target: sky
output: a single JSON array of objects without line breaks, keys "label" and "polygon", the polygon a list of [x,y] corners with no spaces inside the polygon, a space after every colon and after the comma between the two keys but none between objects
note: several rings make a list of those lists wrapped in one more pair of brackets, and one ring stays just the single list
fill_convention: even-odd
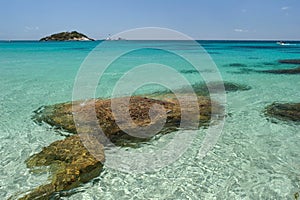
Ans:
[{"label": "sky", "polygon": [[44,36],[63,31],[71,31],[75,30],[83,33],[94,39],[101,39],[105,38],[110,34],[116,34],[129,29],[147,27],[159,27],[173,29],[183,33],[195,39],[201,39],[205,40],[209,39],[244,40],[260,39],[279,40],[300,40],[300,0],[0,0],[0,40],[37,40]]}]

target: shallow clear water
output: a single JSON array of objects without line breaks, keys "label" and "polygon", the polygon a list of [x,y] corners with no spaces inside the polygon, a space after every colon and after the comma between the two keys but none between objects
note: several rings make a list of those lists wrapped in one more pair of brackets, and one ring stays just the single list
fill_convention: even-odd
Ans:
[{"label": "shallow clear water", "polygon": [[[299,88],[300,82],[300,75],[283,75],[256,73],[250,70],[289,68],[298,66],[277,63],[279,59],[300,58],[300,42],[293,46],[279,46],[274,42],[247,42],[201,41],[200,43],[210,54],[222,75],[223,80],[249,85],[253,88],[248,91],[233,92],[227,94],[227,110],[228,114],[222,134],[213,150],[203,159],[197,159],[197,155],[206,131],[201,129],[199,134],[190,147],[176,162],[156,172],[135,175],[122,172],[106,167],[100,177],[74,190],[75,194],[61,199],[248,199],[292,199],[295,192],[300,191],[300,144],[299,124],[285,122],[272,123],[266,119],[262,112],[265,106],[275,101],[292,102],[300,102]],[[46,182],[48,174],[44,173],[38,175],[30,173],[24,162],[29,156],[40,151],[45,146],[63,137],[49,127],[36,125],[31,119],[34,110],[43,105],[49,105],[72,100],[72,91],[77,72],[85,58],[93,48],[97,46],[100,42],[67,42],[63,43],[17,42],[0,42],[0,155],[1,159],[0,168],[0,197],[6,199],[15,194],[24,192]],[[177,71],[191,69],[180,60],[171,59],[169,55],[149,49],[135,52],[128,58],[121,59],[112,66],[105,76],[96,92],[96,96],[109,97],[113,85],[124,72],[134,65],[150,62],[152,57],[173,66]],[[107,51],[112,54],[116,51],[132,45],[136,48],[154,45],[166,46],[194,55],[193,46],[185,45],[181,42],[169,41],[136,41],[132,43],[128,41],[121,41],[111,46]],[[163,144],[169,141],[172,134],[153,141],[153,146]],[[192,83],[200,80],[198,76],[192,73],[183,73]],[[142,148],[146,151],[153,147],[146,143]]]}]

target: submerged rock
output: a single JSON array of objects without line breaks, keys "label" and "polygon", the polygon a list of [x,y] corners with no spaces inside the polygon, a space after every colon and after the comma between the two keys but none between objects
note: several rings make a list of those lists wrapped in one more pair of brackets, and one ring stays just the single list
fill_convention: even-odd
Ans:
[{"label": "submerged rock", "polygon": [[233,63],[229,64],[229,67],[247,67],[247,65],[240,63]]},{"label": "submerged rock", "polygon": [[[198,83],[192,84],[191,86],[196,94],[196,95],[201,96],[209,96],[211,91],[211,93],[219,93],[223,91],[228,92],[233,92],[250,90],[252,88],[251,87],[246,85],[237,83],[229,82],[210,82],[206,84],[202,82],[200,82]],[[183,87],[174,91],[180,93],[185,93],[189,92],[189,88],[191,87]],[[153,93],[153,96],[164,94],[168,94],[172,91],[166,90],[164,91],[162,91]]]},{"label": "submerged rock", "polygon": [[[77,136],[79,135],[75,135],[66,138],[66,139],[54,142],[47,147],[46,147],[40,152],[32,156],[26,161],[27,167],[33,169],[36,167],[50,166],[52,174],[51,182],[47,184],[40,186],[32,191],[28,194],[21,198],[21,200],[29,200],[33,199],[40,200],[49,199],[57,192],[64,190],[69,190],[79,186],[80,184],[85,183],[98,176],[102,170],[104,159],[104,153],[103,146],[96,144],[97,148],[87,150],[84,146],[81,140],[85,138]],[[93,151],[98,155],[97,159],[89,152]],[[97,140],[88,140],[92,142]]]},{"label": "submerged rock", "polygon": [[278,65],[278,63],[268,62],[264,62],[261,64],[268,66],[274,66]]},{"label": "submerged rock", "polygon": [[[85,101],[81,101],[58,104],[41,108],[35,112],[34,120],[39,123],[46,123],[58,128],[63,129],[74,134],[80,131],[80,135],[73,135],[63,140],[57,141],[44,148],[41,152],[34,155],[29,158],[26,163],[29,168],[33,168],[43,166],[49,166],[52,173],[51,183],[40,186],[21,198],[22,200],[37,199],[50,199],[55,194],[63,190],[69,190],[96,177],[100,174],[104,160],[103,144],[108,142],[104,139],[108,139],[118,145],[124,145],[124,141],[128,140],[136,142],[151,138],[154,134],[171,132],[179,128],[182,117],[182,113],[185,113],[185,119],[186,129],[196,128],[206,125],[210,122],[212,116],[224,118],[224,107],[212,101],[207,97],[198,96],[196,101],[199,111],[189,104],[189,95],[184,96],[179,103],[174,94],[165,94],[150,98],[138,96],[112,99],[93,99]],[[166,123],[160,131],[146,134],[137,127],[149,127],[159,125],[162,121]],[[111,106],[112,102],[117,104],[116,108],[121,114],[117,118],[112,112]],[[102,138],[97,131],[98,124],[107,138]],[[132,121],[125,120],[129,117],[123,113],[129,109],[129,115]],[[84,145],[87,141],[89,145],[89,152],[84,146],[82,140],[84,140]],[[76,126],[74,120],[75,113],[79,113],[79,117],[76,116]],[[128,131],[138,135],[127,135]],[[186,108],[181,106],[187,102]],[[129,101],[129,108],[125,103]],[[94,121],[93,116],[96,116],[96,122]],[[97,154],[97,158],[92,156]]]},{"label": "submerged rock", "polygon": [[291,69],[279,69],[269,70],[257,71],[260,72],[266,73],[279,74],[300,74],[300,65],[299,67]]},{"label": "submerged rock", "polygon": [[187,69],[179,71],[184,74],[188,74],[199,73],[199,71],[194,69]]},{"label": "submerged rock", "polygon": [[300,103],[274,103],[266,107],[265,112],[266,116],[279,119],[279,120],[290,121],[295,121],[300,122]]},{"label": "submerged rock", "polygon": [[237,71],[231,71],[228,73],[235,74],[250,74],[258,71],[256,71],[256,70],[248,68],[241,68]]},{"label": "submerged rock", "polygon": [[299,196],[299,192],[296,192],[294,195],[294,199],[297,200],[298,200],[300,195]]},{"label": "submerged rock", "polygon": [[223,85],[221,84],[224,84],[225,91],[228,92],[244,91],[252,89],[250,88],[252,87],[242,84],[235,83],[229,82],[223,82],[225,83],[219,82],[213,82],[207,85],[207,87],[212,91],[218,92],[223,89]]},{"label": "submerged rock", "polygon": [[278,62],[284,64],[300,64],[300,59],[287,59],[283,60],[279,60]]},{"label": "submerged rock", "polygon": [[[252,87],[245,85],[236,83],[228,82],[211,82],[207,84],[199,83],[193,84],[192,87],[197,95],[203,95],[207,96],[211,93],[209,92],[215,93],[219,93],[223,91],[228,92],[244,91],[252,89],[250,88]],[[178,90],[184,92],[184,88],[182,90]]]},{"label": "submerged rock", "polygon": [[[181,113],[182,111],[179,102],[176,100],[174,95],[170,94],[171,95],[156,95],[156,99],[136,96],[129,99],[127,97],[114,99],[114,103],[119,105],[117,109],[121,115],[117,124],[111,108],[111,99],[95,99],[82,102],[73,102],[73,109],[72,106],[72,102],[53,105],[54,106],[47,106],[36,111],[36,115],[32,118],[39,123],[44,122],[58,128],[63,129],[74,134],[79,131],[88,134],[92,134],[99,124],[106,137],[116,144],[125,139],[134,139],[134,137],[125,133],[141,130],[136,127],[145,127],[149,125],[154,126],[159,123],[160,123],[164,116],[164,112],[162,112],[162,107],[167,111],[166,118],[166,123],[162,130],[165,132],[169,132],[179,127],[181,119]],[[192,119],[196,111],[193,109],[185,108],[191,114],[186,117],[191,117],[190,121],[191,125],[200,121],[200,125],[207,124],[214,113],[222,116],[223,108],[215,103],[212,103],[208,97],[198,97],[198,104],[200,113],[196,113],[197,119]],[[126,110],[126,104],[122,103],[130,100],[129,109],[131,120],[133,121],[123,120],[128,118],[124,113]],[[75,126],[73,113],[80,113],[80,118],[75,122],[81,126]],[[141,135],[144,133],[136,133],[140,134],[141,138],[149,138],[154,135]],[[156,114],[151,121],[149,113],[151,107],[151,112]],[[95,115],[92,114],[95,112],[98,124],[93,124]],[[152,105],[159,105],[158,107]],[[104,139],[102,142],[105,143]]]}]

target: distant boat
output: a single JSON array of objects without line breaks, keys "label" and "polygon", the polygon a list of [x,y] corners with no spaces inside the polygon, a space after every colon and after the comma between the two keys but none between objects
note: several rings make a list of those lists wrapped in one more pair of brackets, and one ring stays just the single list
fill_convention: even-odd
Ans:
[{"label": "distant boat", "polygon": [[115,40],[113,41],[118,40],[127,40],[124,38],[119,37],[117,38],[112,38],[110,34],[109,35],[106,39],[104,40],[109,41]]},{"label": "distant boat", "polygon": [[110,41],[108,40],[113,40],[111,38],[111,34],[109,34],[109,36],[104,40]]},{"label": "distant boat", "polygon": [[279,45],[285,45],[287,44],[281,41],[280,41],[276,43]]},{"label": "distant boat", "polygon": [[279,45],[286,46],[292,45],[296,45],[297,44],[293,44],[282,42],[284,41],[280,41],[276,43]]}]

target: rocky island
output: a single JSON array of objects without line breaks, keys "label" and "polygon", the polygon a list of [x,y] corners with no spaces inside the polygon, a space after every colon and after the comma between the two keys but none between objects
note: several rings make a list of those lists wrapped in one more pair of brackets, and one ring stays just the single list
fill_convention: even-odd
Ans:
[{"label": "rocky island", "polygon": [[94,39],[90,38],[83,34],[76,31],[71,31],[73,32],[64,32],[53,34],[50,36],[45,37],[40,39],[40,41],[94,41]]}]

